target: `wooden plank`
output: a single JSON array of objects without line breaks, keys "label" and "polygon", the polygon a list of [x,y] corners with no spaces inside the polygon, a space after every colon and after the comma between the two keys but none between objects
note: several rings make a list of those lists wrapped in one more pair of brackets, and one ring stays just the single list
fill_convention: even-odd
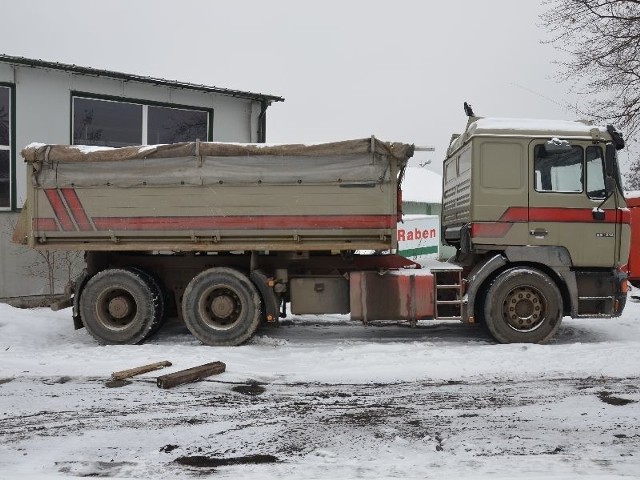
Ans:
[{"label": "wooden plank", "polygon": [[182,384],[194,382],[210,376],[222,373],[226,370],[226,364],[222,362],[216,361],[199,366],[184,370],[161,376],[157,378],[157,384],[159,388],[168,389]]},{"label": "wooden plank", "polygon": [[111,374],[112,380],[121,380],[135,376],[140,374],[149,372],[161,369],[172,365],[172,363],[168,361],[162,361],[126,370],[115,372]]}]

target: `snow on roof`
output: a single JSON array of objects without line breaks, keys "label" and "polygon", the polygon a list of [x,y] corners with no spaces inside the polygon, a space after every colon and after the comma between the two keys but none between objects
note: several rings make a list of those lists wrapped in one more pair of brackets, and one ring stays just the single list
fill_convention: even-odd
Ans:
[{"label": "snow on roof", "polygon": [[564,120],[490,117],[475,119],[468,124],[466,130],[462,135],[453,137],[447,151],[449,156],[475,135],[506,135],[526,137],[550,137],[567,138],[585,137],[596,139],[606,139],[610,137],[605,126],[595,125],[591,121],[581,120],[572,121]]},{"label": "snow on roof", "polygon": [[442,175],[423,167],[407,167],[402,185],[403,199],[405,201],[425,203],[441,203],[442,185]]},{"label": "snow on roof", "polygon": [[603,133],[606,132],[606,128],[602,126],[594,125],[587,121],[577,121],[516,118],[480,118],[469,127],[469,133],[480,133],[480,131],[494,131],[533,132],[544,132],[555,133],[557,132],[568,133],[590,135],[592,130],[596,129]]}]

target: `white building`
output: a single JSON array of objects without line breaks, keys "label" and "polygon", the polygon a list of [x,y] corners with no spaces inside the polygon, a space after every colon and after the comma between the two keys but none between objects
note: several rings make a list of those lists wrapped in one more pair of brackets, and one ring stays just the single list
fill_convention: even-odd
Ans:
[{"label": "white building", "polygon": [[[406,170],[402,186],[403,198],[403,213],[407,223],[416,222],[422,226],[429,225],[429,232],[433,228],[437,228],[436,235],[440,244],[437,255],[442,259],[446,259],[455,254],[455,249],[440,243],[440,217],[442,209],[442,176],[435,172],[424,167],[409,166]],[[411,258],[418,259],[411,250],[420,251],[414,245],[401,245],[400,253]],[[431,246],[432,240],[422,240]]]},{"label": "white building", "polygon": [[[284,99],[277,96],[194,84],[4,55],[0,55],[0,298],[48,294],[50,287],[46,263],[52,261],[27,249],[10,244],[12,226],[26,197],[26,169],[20,156],[20,150],[31,142],[117,146],[200,140],[205,141],[262,142],[266,141],[266,113],[268,106]],[[65,259],[61,256],[55,260],[55,290],[59,292],[65,282]]]}]

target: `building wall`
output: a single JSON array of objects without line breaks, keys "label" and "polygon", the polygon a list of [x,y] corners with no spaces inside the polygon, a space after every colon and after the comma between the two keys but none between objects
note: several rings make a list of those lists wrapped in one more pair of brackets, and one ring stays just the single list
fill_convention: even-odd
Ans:
[{"label": "building wall", "polygon": [[425,203],[421,202],[403,201],[403,213],[407,215],[440,215],[442,209],[441,204],[437,203]]},{"label": "building wall", "polygon": [[[125,101],[145,101],[173,105],[190,106],[213,110],[212,141],[247,142],[258,142],[258,118],[261,110],[259,102],[217,94],[101,77],[84,75],[57,70],[12,65],[0,62],[0,84],[13,85],[15,92],[15,122],[12,126],[15,130],[12,164],[15,174],[16,196],[13,203],[18,211],[25,201],[27,172],[20,156],[20,149],[33,142],[67,144],[72,143],[71,123],[72,92],[77,92],[116,97]],[[16,212],[0,211],[0,298],[48,293],[48,280],[35,273],[38,262],[43,259],[25,247],[10,244],[11,226],[17,219]],[[56,269],[56,290],[60,292],[66,280],[65,268],[59,265]]]},{"label": "building wall", "polygon": [[[1,212],[0,217],[0,299],[30,296],[49,296],[53,293],[61,293],[66,283],[80,272],[82,268],[82,252],[55,252],[51,251],[37,252],[33,249],[11,243],[13,228],[18,219],[19,213],[9,212]],[[49,264],[52,268],[51,285],[49,278]]]}]

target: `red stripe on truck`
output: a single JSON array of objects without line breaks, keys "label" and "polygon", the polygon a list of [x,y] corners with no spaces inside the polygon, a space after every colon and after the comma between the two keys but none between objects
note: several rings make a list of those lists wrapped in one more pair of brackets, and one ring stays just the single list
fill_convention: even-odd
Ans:
[{"label": "red stripe on truck", "polygon": [[554,208],[540,207],[538,208],[531,208],[529,212],[529,222],[554,222],[577,223],[615,223],[618,221],[617,214],[617,210],[609,209],[604,210],[606,218],[602,221],[596,221],[593,217],[593,210],[590,208]]},{"label": "red stripe on truck", "polygon": [[80,201],[75,189],[69,188],[61,188],[60,190],[69,208],[70,212],[77,224],[80,230],[85,231],[92,230],[91,224]]},{"label": "red stripe on truck", "polygon": [[32,218],[32,227],[34,231],[58,231],[58,227],[55,218]]},{"label": "red stripe on truck", "polygon": [[504,237],[509,231],[514,223],[537,222],[588,223],[630,223],[630,211],[625,208],[615,210],[611,209],[604,210],[606,218],[602,221],[594,220],[592,208],[573,208],[539,207],[530,208],[524,207],[509,207],[496,222],[474,222],[471,227],[471,237],[498,238]]},{"label": "red stripe on truck", "polygon": [[56,217],[61,225],[63,230],[67,231],[76,230],[72,220],[68,212],[67,211],[59,191],[56,189],[45,189],[44,191],[50,203]]},{"label": "red stripe on truck", "polygon": [[480,237],[489,238],[501,238],[505,236],[512,227],[512,223],[504,222],[485,222],[481,223],[473,223],[471,226],[471,237],[476,238]]}]

